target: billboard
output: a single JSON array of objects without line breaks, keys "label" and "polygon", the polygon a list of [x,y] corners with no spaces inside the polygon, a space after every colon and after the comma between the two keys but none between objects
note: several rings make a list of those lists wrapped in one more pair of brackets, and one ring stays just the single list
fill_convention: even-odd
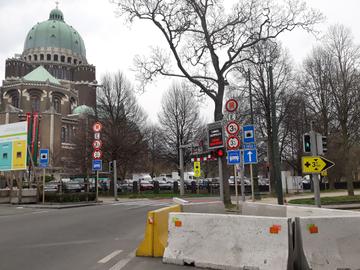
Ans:
[{"label": "billboard", "polygon": [[0,125],[0,171],[21,170],[26,170],[27,160],[27,123],[26,121],[20,122],[9,124],[4,125]]}]

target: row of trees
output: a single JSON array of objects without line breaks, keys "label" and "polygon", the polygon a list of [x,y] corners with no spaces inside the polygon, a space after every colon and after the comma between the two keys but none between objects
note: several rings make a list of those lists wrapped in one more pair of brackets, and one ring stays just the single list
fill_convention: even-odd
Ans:
[{"label": "row of trees", "polygon": [[[132,173],[149,172],[152,176],[178,169],[179,159],[179,146],[191,143],[198,137],[204,125],[200,120],[197,99],[193,97],[193,90],[187,84],[174,83],[163,96],[162,105],[158,118],[159,124],[148,123],[146,115],[137,102],[134,89],[132,85],[122,72],[107,74],[101,78],[101,85],[98,89],[97,96],[97,110],[94,115],[88,113],[81,116],[74,141],[76,148],[73,154],[74,166],[82,175],[90,174],[93,135],[92,126],[95,121],[101,121],[104,127],[101,133],[103,144],[102,150],[104,154],[103,160],[105,169],[108,161],[117,160],[118,176],[122,179],[130,177]],[[185,158],[189,159],[188,151]]]},{"label": "row of trees", "polygon": [[[253,47],[249,54],[252,61],[245,63],[237,68],[238,73],[233,76],[235,82],[240,82],[234,94],[246,99],[249,95],[247,83],[243,78],[250,78],[254,108],[255,120],[262,138],[267,144],[267,149],[270,153],[272,147],[271,140],[273,125],[271,121],[271,111],[269,79],[271,65],[274,79],[274,88],[276,95],[277,126],[279,131],[280,152],[284,167],[293,170],[296,175],[301,175],[301,158],[303,154],[303,148],[302,135],[310,130],[310,123],[313,122],[316,131],[328,137],[328,145],[329,151],[327,156],[338,165],[330,170],[329,178],[330,187],[334,187],[334,183],[343,179],[347,181],[349,194],[353,195],[353,186],[352,181],[358,180],[359,160],[355,155],[359,153],[360,103],[360,61],[359,46],[354,43],[350,30],[341,25],[335,25],[330,27],[321,44],[312,50],[300,67],[295,68],[288,54],[279,43],[265,42]],[[242,107],[245,115],[249,109],[249,104]],[[269,163],[273,163],[270,156]],[[263,152],[264,157],[267,152]]]}]

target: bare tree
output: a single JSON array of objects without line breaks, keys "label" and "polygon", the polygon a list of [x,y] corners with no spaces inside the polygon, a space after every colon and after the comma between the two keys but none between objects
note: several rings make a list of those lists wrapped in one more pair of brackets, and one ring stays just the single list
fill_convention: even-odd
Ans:
[{"label": "bare tree", "polygon": [[[325,49],[327,54],[328,64],[328,70],[327,74],[334,107],[335,119],[335,123],[340,133],[342,140],[342,150],[343,158],[347,161],[346,164],[350,164],[348,154],[352,145],[354,144],[354,139],[359,130],[359,112],[360,93],[359,89],[360,85],[359,69],[360,59],[360,47],[354,44],[353,38],[350,30],[341,25],[336,25],[329,28],[325,41]],[[354,196],[354,189],[352,179],[352,172],[350,166],[347,166],[345,170],[348,188],[348,194]]]},{"label": "bare tree", "polygon": [[[131,23],[136,18],[151,22],[163,35],[166,43],[170,50],[170,54],[156,47],[149,58],[137,58],[137,67],[142,75],[143,83],[150,81],[157,75],[161,75],[184,78],[197,86],[201,92],[211,98],[215,103],[214,117],[215,121],[222,120],[223,116],[222,108],[226,82],[225,77],[227,72],[237,65],[249,60],[246,52],[259,42],[274,39],[282,33],[297,28],[302,28],[311,32],[313,25],[322,19],[320,13],[307,9],[304,3],[297,0],[288,0],[281,6],[271,0],[248,0],[238,1],[229,12],[225,8],[222,1],[214,0],[111,0],[116,3],[120,15],[125,15]],[[224,202],[230,204],[230,196],[224,195]],[[173,64],[177,65],[178,70],[172,70]]]},{"label": "bare tree", "polygon": [[109,160],[117,160],[119,175],[124,179],[128,173],[137,169],[141,169],[143,164],[142,160],[146,155],[144,154],[147,149],[146,141],[144,137],[144,129],[146,117],[136,100],[133,89],[130,83],[126,78],[123,73],[119,72],[115,74],[107,74],[101,79],[102,87],[97,96],[97,112],[99,120],[103,123],[104,127],[103,131],[104,151],[105,157]]},{"label": "bare tree", "polygon": [[[195,139],[200,132],[202,131],[203,125],[199,117],[199,105],[193,93],[193,89],[189,85],[184,83],[180,84],[175,83],[164,95],[162,101],[162,106],[161,111],[158,116],[161,127],[163,138],[163,144],[165,148],[164,153],[168,159],[172,161],[177,166],[179,163],[179,153],[180,145],[185,145],[190,143],[194,143]],[[186,155],[185,160],[189,159],[189,155]]]}]

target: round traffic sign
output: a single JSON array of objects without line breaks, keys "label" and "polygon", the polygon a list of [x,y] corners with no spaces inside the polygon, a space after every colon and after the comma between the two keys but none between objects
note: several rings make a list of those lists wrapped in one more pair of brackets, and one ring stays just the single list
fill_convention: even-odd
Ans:
[{"label": "round traffic sign", "polygon": [[240,141],[238,137],[234,136],[229,136],[227,140],[227,149],[230,150],[234,150],[239,148],[240,146]]},{"label": "round traffic sign", "polygon": [[102,151],[100,150],[95,150],[92,155],[93,155],[93,158],[96,159],[101,159],[102,155]]},{"label": "round traffic sign", "polygon": [[99,122],[95,122],[97,123],[94,123],[93,127],[93,131],[96,132],[100,132],[102,128],[102,124]]},{"label": "round traffic sign", "polygon": [[102,146],[102,141],[100,140],[94,140],[92,144],[93,148],[96,150],[101,148]]},{"label": "round traffic sign", "polygon": [[225,105],[226,111],[231,112],[235,112],[237,110],[238,106],[238,102],[234,99],[233,98],[228,100],[227,101]]},{"label": "round traffic sign", "polygon": [[226,127],[226,130],[229,135],[235,135],[239,132],[240,128],[239,124],[238,123],[234,121],[230,121],[230,123],[229,121]]}]

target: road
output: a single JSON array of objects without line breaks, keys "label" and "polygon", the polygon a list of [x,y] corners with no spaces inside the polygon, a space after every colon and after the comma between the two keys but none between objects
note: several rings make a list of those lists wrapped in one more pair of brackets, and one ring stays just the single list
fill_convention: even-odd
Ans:
[{"label": "road", "polygon": [[85,270],[137,270],[144,269],[151,270],[156,269],[183,270],[189,267],[162,264],[161,259],[134,257],[135,249],[143,237],[146,215],[147,211],[159,208],[163,206],[157,203],[139,202],[128,203],[115,203],[97,206],[63,209],[30,209],[4,205],[0,206],[0,270],[64,270],[68,269]]}]

